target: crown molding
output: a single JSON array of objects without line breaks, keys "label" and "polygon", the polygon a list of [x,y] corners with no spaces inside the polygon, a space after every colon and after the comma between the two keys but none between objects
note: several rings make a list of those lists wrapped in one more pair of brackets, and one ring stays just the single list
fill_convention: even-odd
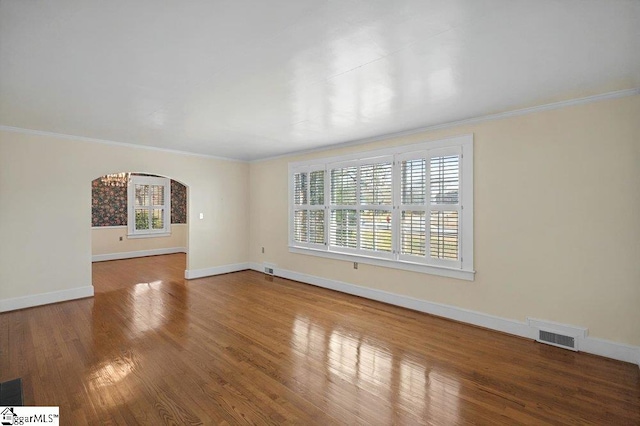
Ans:
[{"label": "crown molding", "polygon": [[77,141],[92,143],[107,144],[105,145],[124,147],[149,150],[174,154],[219,160],[224,161],[247,163],[247,161],[238,159],[184,151],[145,145],[122,142],[72,135],[16,127],[0,125],[0,131],[4,131],[25,134],[67,139]]},{"label": "crown molding", "polygon": [[604,100],[616,99],[640,94],[640,88],[628,89],[557,102],[493,114],[475,117],[398,132],[390,133],[378,136],[339,143],[305,150],[293,151],[284,154],[255,159],[247,161],[239,159],[157,147],[72,135],[1,125],[0,131],[4,131],[27,134],[60,138],[92,143],[97,143],[115,146],[150,150],[180,155],[192,156],[217,160],[244,163],[256,163],[284,158],[297,155],[301,155],[354,146],[395,138],[413,135],[420,133],[492,121],[573,106]]}]

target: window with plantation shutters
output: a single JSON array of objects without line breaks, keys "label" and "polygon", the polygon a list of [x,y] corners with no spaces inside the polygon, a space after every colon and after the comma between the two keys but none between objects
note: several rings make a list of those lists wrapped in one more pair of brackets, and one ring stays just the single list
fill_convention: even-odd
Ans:
[{"label": "window with plantation shutters", "polygon": [[378,256],[389,257],[392,252],[392,237],[391,220],[393,204],[393,156],[362,161],[329,165],[330,175],[330,215],[329,228],[330,232],[329,249],[342,249],[371,252]]},{"label": "window with plantation shutters", "polygon": [[346,156],[290,165],[291,214],[290,250],[296,252],[467,279],[473,279],[473,136],[467,135],[450,139]]},{"label": "window with plantation shutters", "polygon": [[425,255],[425,216],[426,162],[424,158],[410,158],[406,159],[399,159],[400,177],[400,248],[400,255],[416,256],[420,257]]},{"label": "window with plantation shutters", "polygon": [[128,184],[129,210],[128,215],[129,237],[142,236],[162,236],[167,235],[170,231],[171,198],[170,189],[171,191],[170,179],[156,177],[132,175]]},{"label": "window with plantation shutters", "polygon": [[460,260],[459,245],[459,220],[460,212],[459,195],[460,173],[460,156],[455,149],[449,149],[448,152],[433,153],[429,159],[429,256],[444,264],[449,263],[458,265]]},{"label": "window with plantation shutters", "polygon": [[292,232],[294,241],[299,244],[309,246],[324,246],[326,238],[325,233],[326,226],[325,215],[325,170],[303,170],[293,174]]},{"label": "window with plantation shutters", "polygon": [[331,205],[329,227],[329,246],[348,248],[353,249],[357,249],[357,211],[356,207],[357,195],[357,178],[358,170],[356,166],[344,166],[330,169],[330,203]]},{"label": "window with plantation shutters", "polygon": [[362,164],[359,169],[360,174],[359,203],[360,226],[359,233],[360,249],[375,252],[386,256],[392,253],[392,232],[393,184],[392,180],[393,172],[393,156],[368,164]]},{"label": "window with plantation shutters", "polygon": [[459,201],[460,179],[460,160],[461,150],[455,147],[402,154],[399,158],[400,180],[400,258],[404,260],[460,268],[460,248],[459,227],[460,205]]}]

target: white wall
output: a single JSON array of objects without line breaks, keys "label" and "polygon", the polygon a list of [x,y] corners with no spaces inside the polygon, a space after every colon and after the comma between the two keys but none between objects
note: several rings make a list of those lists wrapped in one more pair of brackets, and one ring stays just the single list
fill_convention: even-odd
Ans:
[{"label": "white wall", "polygon": [[162,237],[142,238],[128,238],[128,226],[114,226],[92,227],[91,231],[92,253],[95,256],[114,254],[141,252],[146,252],[150,250],[155,250],[181,248],[187,249],[188,224],[171,224],[171,235]]},{"label": "white wall", "polygon": [[[5,301],[3,306],[14,307],[10,300],[51,292],[60,292],[91,286],[91,180],[106,174],[132,170],[170,177],[189,186],[188,206],[189,242],[188,269],[198,269],[247,262],[248,223],[248,164],[139,148],[85,142],[58,137],[0,131],[0,302]],[[201,211],[205,215],[202,221],[197,217]]]},{"label": "white wall", "polygon": [[[389,139],[364,145],[253,163],[250,169],[250,260],[255,263],[270,262],[285,270],[328,279],[524,322],[527,316],[588,328],[591,336],[631,345],[640,344],[640,95],[614,100],[608,100],[466,126]],[[361,264],[357,271],[347,262],[289,253],[287,245],[287,165],[291,162],[437,139],[474,132],[475,261],[476,279],[472,282]]]}]

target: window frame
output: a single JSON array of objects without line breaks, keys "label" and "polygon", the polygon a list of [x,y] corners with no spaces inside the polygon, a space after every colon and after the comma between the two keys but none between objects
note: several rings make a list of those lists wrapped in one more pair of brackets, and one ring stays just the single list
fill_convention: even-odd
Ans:
[{"label": "window frame", "polygon": [[[165,237],[171,235],[171,180],[168,178],[149,176],[145,176],[131,175],[127,186],[128,206],[127,218],[128,220],[128,238],[142,238]],[[146,206],[150,211],[159,207],[163,209],[163,223],[164,227],[161,229],[155,229],[137,230],[135,227],[135,212],[136,208],[135,199],[135,185],[155,185],[164,187],[164,205],[152,205]],[[152,220],[150,213],[149,218],[150,224]]]},{"label": "window frame", "polygon": [[[473,133],[459,136],[378,150],[361,152],[342,156],[289,163],[289,232],[288,243],[290,252],[394,268],[473,281],[475,273],[473,259]],[[428,165],[431,158],[446,156],[452,153],[459,154],[459,187],[457,204],[431,203],[429,179],[430,165],[426,166],[424,203],[420,205],[401,204],[401,162],[410,159],[424,158]],[[303,171],[309,172],[314,170],[324,170],[324,206],[313,206],[317,208],[324,208],[324,244],[305,244],[294,240],[294,174]],[[458,211],[458,258],[454,260],[431,258],[429,254],[430,228],[430,212],[438,210]],[[390,157],[392,162],[392,205],[390,209],[388,205],[369,205],[361,204],[360,191],[360,167],[387,161]],[[361,210],[379,209],[391,212],[392,252],[388,252],[360,249]],[[425,211],[425,257],[401,253],[401,212],[414,205],[417,211]],[[357,229],[356,234],[357,248],[340,247],[329,245],[331,212],[336,206],[356,210]],[[331,169],[350,166],[357,166],[356,205],[331,205]]]}]

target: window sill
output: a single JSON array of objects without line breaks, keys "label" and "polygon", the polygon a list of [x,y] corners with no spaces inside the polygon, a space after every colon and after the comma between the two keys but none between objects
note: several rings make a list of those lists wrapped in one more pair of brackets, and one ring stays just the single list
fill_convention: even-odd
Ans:
[{"label": "window sill", "polygon": [[171,235],[170,231],[169,233],[159,233],[139,234],[128,234],[127,237],[129,239],[153,238],[160,237],[167,237],[171,236]]},{"label": "window sill", "polygon": [[474,281],[475,271],[449,268],[445,267],[419,264],[403,261],[381,259],[358,255],[344,254],[309,248],[304,248],[293,246],[289,246],[289,252],[299,254],[315,256],[351,262],[355,262],[403,270],[460,279],[470,281]]}]

